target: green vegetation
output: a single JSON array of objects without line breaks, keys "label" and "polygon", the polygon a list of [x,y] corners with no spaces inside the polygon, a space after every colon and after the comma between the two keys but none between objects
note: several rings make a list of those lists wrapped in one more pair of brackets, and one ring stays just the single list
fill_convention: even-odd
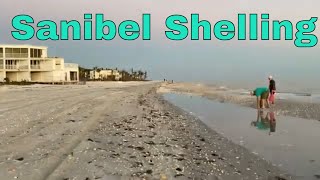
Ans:
[{"label": "green vegetation", "polygon": [[14,81],[10,81],[9,78],[4,78],[4,82],[0,83],[0,85],[31,85],[36,83],[25,81],[27,80],[20,81],[18,82]]},{"label": "green vegetation", "polygon": [[[133,67],[130,71],[124,70],[118,70],[118,68],[113,69],[98,67],[97,66],[90,69],[82,67],[79,67],[79,80],[82,81],[92,81],[96,80],[101,81],[146,81],[148,76],[146,71],[138,70],[134,70]],[[109,75],[106,77],[101,77],[103,76],[99,73],[103,70],[111,70],[111,75]],[[95,77],[93,80],[92,76],[90,79],[90,71],[96,71],[99,75],[99,77]]]}]

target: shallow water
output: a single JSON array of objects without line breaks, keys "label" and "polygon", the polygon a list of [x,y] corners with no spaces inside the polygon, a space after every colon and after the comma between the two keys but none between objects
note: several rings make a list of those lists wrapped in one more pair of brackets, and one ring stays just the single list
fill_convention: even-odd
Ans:
[{"label": "shallow water", "polygon": [[[319,104],[320,102],[320,94],[302,93],[283,92],[277,92],[276,96],[276,99],[280,100],[289,100],[299,102],[315,103]],[[226,93],[244,95],[249,95],[251,91],[247,90],[239,89],[241,90],[227,90]]]},{"label": "shallow water", "polygon": [[[320,137],[320,122],[315,120],[310,120],[276,115],[276,113],[267,111],[259,112],[254,109],[239,106],[231,104],[217,102],[196,96],[177,94],[167,94],[163,97],[169,101],[198,117],[209,127],[236,143],[245,147],[254,153],[260,156],[301,179],[316,179],[317,175],[320,175],[320,145],[319,141]],[[276,130],[272,133],[270,128]],[[270,125],[270,118],[272,123]]]}]

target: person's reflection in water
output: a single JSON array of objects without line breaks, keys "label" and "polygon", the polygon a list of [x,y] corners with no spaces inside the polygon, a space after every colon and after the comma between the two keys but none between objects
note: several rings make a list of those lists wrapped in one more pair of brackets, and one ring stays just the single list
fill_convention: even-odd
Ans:
[{"label": "person's reflection in water", "polygon": [[272,135],[270,134],[276,131],[276,122],[275,113],[273,112],[268,112],[269,115],[270,129],[269,135]]},{"label": "person's reflection in water", "polygon": [[268,114],[267,112],[266,116],[263,110],[257,110],[257,120],[252,122],[251,121],[251,125],[256,127],[261,130],[268,130],[270,126]]}]

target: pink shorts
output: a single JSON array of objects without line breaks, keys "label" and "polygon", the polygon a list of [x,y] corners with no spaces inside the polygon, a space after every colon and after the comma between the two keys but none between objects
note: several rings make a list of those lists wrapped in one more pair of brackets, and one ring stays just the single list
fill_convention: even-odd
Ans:
[{"label": "pink shorts", "polygon": [[269,102],[270,102],[274,103],[275,99],[275,91],[272,92],[274,93],[270,93],[269,98]]}]

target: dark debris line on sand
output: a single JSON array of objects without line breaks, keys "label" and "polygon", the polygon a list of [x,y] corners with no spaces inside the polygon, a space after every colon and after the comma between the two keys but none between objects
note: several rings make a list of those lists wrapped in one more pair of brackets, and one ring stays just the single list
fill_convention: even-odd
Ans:
[{"label": "dark debris line on sand", "polygon": [[[101,122],[99,129],[96,130],[97,134],[92,136],[100,137],[99,140],[93,137],[88,138],[88,143],[94,143],[95,156],[100,158],[88,161],[88,165],[94,169],[99,168],[106,174],[151,178],[160,179],[171,179],[175,178],[190,179],[196,178],[197,179],[291,179],[291,177],[285,174],[275,167],[240,146],[236,145],[209,129],[197,119],[187,114],[164,100],[156,93],[155,88],[153,88],[145,94],[138,96],[135,100],[135,104],[131,102],[127,102],[127,106],[134,106],[136,114],[130,111],[133,107],[127,108],[123,103],[123,107],[126,112],[122,112],[121,118],[108,118],[108,122]],[[117,115],[111,115],[110,117],[120,117]],[[106,163],[102,163],[101,159]]]}]

